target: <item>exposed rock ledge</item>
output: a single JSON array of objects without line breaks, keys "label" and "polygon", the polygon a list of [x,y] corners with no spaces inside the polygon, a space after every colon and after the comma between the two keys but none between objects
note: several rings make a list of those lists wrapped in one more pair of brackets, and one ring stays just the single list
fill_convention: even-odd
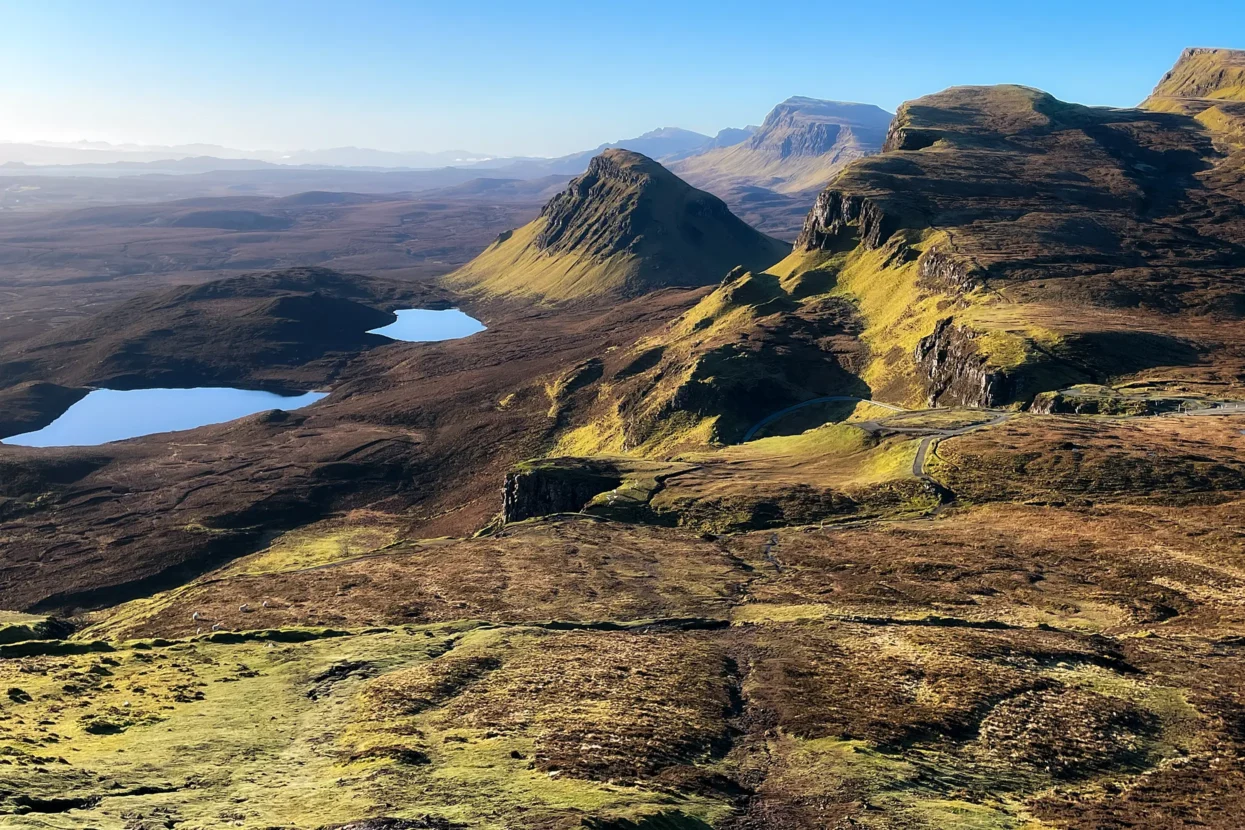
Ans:
[{"label": "exposed rock ledge", "polygon": [[506,475],[503,494],[502,521],[508,523],[551,514],[581,511],[594,496],[619,486],[622,480],[616,472],[606,465],[597,466],[577,458],[574,464],[562,464],[557,458],[541,461],[541,466],[522,467]]},{"label": "exposed rock ledge", "polygon": [[849,195],[828,188],[819,195],[795,243],[795,250],[813,251],[847,247],[858,238],[860,244],[869,249],[880,248],[898,228],[897,224],[888,218],[877,203],[869,199],[854,195]]},{"label": "exposed rock ledge", "polygon": [[931,245],[923,252],[918,260],[918,275],[923,281],[931,283],[940,288],[947,288],[959,292],[967,292],[984,283],[977,269],[949,252],[944,246]]},{"label": "exposed rock ledge", "polygon": [[1013,395],[1013,381],[1003,372],[988,368],[985,356],[980,354],[975,341],[976,335],[968,328],[954,324],[953,318],[945,318],[938,323],[933,332],[919,341],[914,354],[925,389],[929,405],[991,407],[1006,403]]}]

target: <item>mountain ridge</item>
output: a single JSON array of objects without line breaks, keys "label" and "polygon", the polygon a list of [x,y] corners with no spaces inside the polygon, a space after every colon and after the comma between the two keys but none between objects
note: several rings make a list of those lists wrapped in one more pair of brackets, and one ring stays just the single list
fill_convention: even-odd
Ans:
[{"label": "mountain ridge", "polygon": [[875,338],[874,363],[863,375],[876,393],[901,401],[990,406],[1029,400],[1037,391],[1121,377],[1180,377],[1191,384],[1207,371],[1198,366],[1212,360],[1227,375],[1243,356],[1231,322],[1245,312],[1245,274],[1238,262],[1245,240],[1240,201],[1240,159],[1217,149],[1214,134],[1193,118],[1164,112],[1084,107],[1027,87],[1006,85],[990,87],[955,87],[904,104],[895,117],[882,153],[847,166],[818,198],[787,264],[790,273],[866,266],[877,284],[892,284],[894,296],[909,297],[906,306],[881,309],[865,336]]},{"label": "mountain ridge", "polygon": [[1173,68],[1163,77],[1140,107],[1154,111],[1177,113],[1193,117],[1230,148],[1245,147],[1245,50],[1209,48],[1191,48],[1184,51]]}]

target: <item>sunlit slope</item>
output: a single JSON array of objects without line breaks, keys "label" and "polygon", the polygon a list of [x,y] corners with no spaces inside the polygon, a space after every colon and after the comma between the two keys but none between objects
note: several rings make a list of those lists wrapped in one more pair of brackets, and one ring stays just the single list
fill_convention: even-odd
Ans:
[{"label": "sunlit slope", "polygon": [[1168,72],[1141,106],[1146,109],[1162,112],[1178,113],[1193,116],[1208,129],[1238,149],[1245,145],[1245,50],[1217,49],[1186,49],[1172,70]]},{"label": "sunlit slope", "polygon": [[451,287],[491,296],[505,295],[556,301],[638,294],[669,286],[691,287],[712,284],[736,266],[762,269],[784,256],[787,245],[758,232],[734,216],[720,199],[691,187],[646,156],[614,148],[593,159],[587,172],[571,181],[568,188],[549,202],[535,221],[501,236],[477,258],[446,278]]},{"label": "sunlit slope", "polygon": [[1244,356],[1238,321],[1245,312],[1245,218],[1240,159],[1224,153],[1214,135],[1193,118],[1161,113],[1078,106],[1025,86],[957,87],[903,105],[895,118],[883,153],[848,166],[819,197],[789,258],[770,270],[786,280],[817,278],[858,308],[870,359],[860,375],[876,397],[897,402],[984,405],[1024,404],[1038,393],[1070,384],[1165,378],[1198,387],[1237,377]]},{"label": "sunlit slope", "polygon": [[1192,48],[1184,51],[1177,63],[1161,80],[1143,106],[1159,98],[1208,99],[1230,101],[1245,101],[1245,50],[1206,48]]}]

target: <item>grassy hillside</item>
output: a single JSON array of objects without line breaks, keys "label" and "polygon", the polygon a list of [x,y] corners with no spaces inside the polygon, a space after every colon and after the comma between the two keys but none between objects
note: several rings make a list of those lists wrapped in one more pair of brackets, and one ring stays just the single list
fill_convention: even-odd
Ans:
[{"label": "grassy hillside", "polygon": [[1149,110],[1190,115],[1235,149],[1245,147],[1245,51],[1224,49],[1189,49],[1184,52],[1174,68],[1164,77],[1141,106]]},{"label": "grassy hillside", "polygon": [[1201,48],[1186,49],[1175,66],[1159,82],[1143,107],[1155,98],[1176,98],[1207,99],[1227,101],[1245,101],[1245,50]]},{"label": "grassy hillside", "polygon": [[872,358],[862,377],[875,393],[889,400],[981,404],[1023,402],[1060,384],[1177,376],[1193,383],[1234,377],[1245,359],[1237,321],[1245,311],[1245,272],[1240,265],[1245,239],[1240,181],[1245,159],[1222,151],[1212,133],[1194,118],[1160,113],[1080,107],[1026,87],[958,87],[905,104],[897,114],[884,153],[852,164],[820,195],[790,258],[772,270],[786,277],[826,271],[858,307]]},{"label": "grassy hillside", "polygon": [[582,455],[607,452],[662,456],[712,443],[737,441],[752,424],[776,410],[815,397],[838,394],[864,395],[867,391],[854,374],[860,356],[856,318],[851,307],[828,295],[798,298],[772,274],[737,271],[684,314],[610,361],[601,379],[586,394],[595,396],[589,405],[581,405],[577,424],[562,436],[557,449],[564,454]]},{"label": "grassy hillside", "polygon": [[733,215],[718,198],[692,188],[649,158],[624,150],[607,150],[592,161],[587,172],[573,180],[567,189],[550,201],[537,219],[522,228],[503,234],[475,260],[445,278],[450,286],[480,295],[523,297],[554,301],[641,294],[661,287],[709,285],[717,281],[733,267],[764,268],[784,255],[786,244],[755,231]]}]

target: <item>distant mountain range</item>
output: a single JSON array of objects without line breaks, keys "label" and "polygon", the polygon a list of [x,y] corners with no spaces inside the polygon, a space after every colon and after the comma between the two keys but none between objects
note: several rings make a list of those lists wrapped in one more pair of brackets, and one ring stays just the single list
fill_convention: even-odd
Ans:
[{"label": "distant mountain range", "polygon": [[27,210],[74,205],[131,203],[241,194],[282,197],[305,191],[384,193],[437,191],[446,198],[507,202],[544,201],[566,181],[587,171],[591,159],[610,149],[628,150],[658,161],[695,186],[722,198],[731,210],[762,231],[792,240],[818,191],[848,162],[880,151],[892,115],[875,106],[794,96],[775,107],[759,127],[725,128],[713,136],[668,126],[558,158],[491,158],[458,149],[441,153],[395,152],[350,147],[296,152],[246,151],[205,144],[166,146],[114,145],[101,142],[0,144],[0,210]]},{"label": "distant mountain range", "polygon": [[73,165],[160,162],[205,158],[237,162],[248,161],[287,165],[305,165],[343,167],[432,169],[449,166],[469,165],[490,160],[488,155],[460,150],[452,150],[432,153],[418,151],[402,152],[353,147],[289,151],[245,150],[210,144],[164,145],[115,144],[83,141],[79,142],[0,142],[0,164],[15,162],[28,165]]},{"label": "distant mountain range", "polygon": [[781,103],[770,112],[761,126],[736,142],[691,155],[671,165],[671,169],[696,186],[716,191],[742,185],[768,188],[780,193],[794,193],[822,188],[838,170],[851,161],[880,152],[893,114],[873,105],[830,101],[794,96]]},{"label": "distant mountain range", "polygon": [[[777,107],[760,127],[725,128],[712,136],[676,127],[666,127],[556,158],[496,157],[460,150],[433,153],[388,151],[354,147],[291,151],[243,150],[208,144],[162,146],[146,145],[115,145],[104,142],[36,143],[0,142],[0,175],[125,176],[148,174],[197,174],[218,171],[253,171],[274,168],[342,168],[371,171],[422,171],[452,168],[479,170],[481,175],[512,179],[534,179],[553,175],[572,176],[585,172],[591,159],[608,149],[626,149],[668,164],[722,152],[746,143],[769,146],[780,129],[797,132],[823,120],[820,110],[833,111],[841,124],[868,133],[873,124],[869,117],[885,111],[866,105],[841,104],[808,98],[792,98]],[[818,138],[805,138],[798,143],[796,155],[807,156],[817,151]],[[859,144],[875,152],[881,141],[867,138]],[[849,114],[853,107],[868,116],[858,124]],[[761,178],[772,181],[782,175],[776,168]],[[746,162],[747,156],[731,156],[736,166]],[[782,110],[783,120],[775,117]]]},{"label": "distant mountain range", "polygon": [[553,174],[576,175],[584,171],[592,158],[607,149],[627,149],[664,160],[688,157],[745,141],[757,128],[726,128],[714,137],[675,127],[664,127],[637,136],[557,158],[493,157],[460,150],[435,153],[399,152],[350,147],[286,152],[238,150],[214,145],[186,145],[162,147],[83,142],[78,144],[0,143],[0,170],[13,174],[32,168],[40,174],[83,175],[126,175],[146,173],[197,173],[215,170],[251,170],[278,167],[344,168],[374,170],[432,170],[450,167],[505,170],[507,177],[533,177]]}]

